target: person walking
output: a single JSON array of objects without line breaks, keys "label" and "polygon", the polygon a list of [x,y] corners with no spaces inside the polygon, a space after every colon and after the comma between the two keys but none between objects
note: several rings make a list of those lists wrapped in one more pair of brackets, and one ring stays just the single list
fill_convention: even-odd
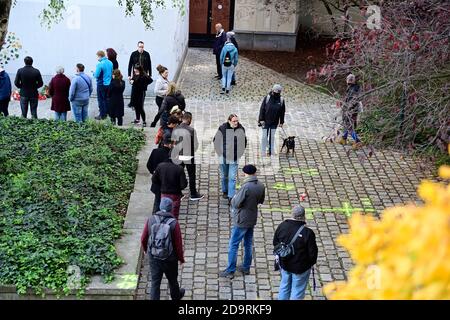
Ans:
[{"label": "person walking", "polygon": [[25,66],[17,71],[14,83],[16,87],[20,89],[20,103],[22,115],[23,118],[27,118],[29,106],[31,110],[31,114],[32,118],[37,119],[37,115],[38,99],[39,96],[38,89],[43,86],[43,82],[41,74],[39,70],[33,67],[33,61],[32,57],[28,56],[24,58]]},{"label": "person walking", "polygon": [[265,186],[257,179],[256,174],[257,168],[253,165],[249,164],[243,167],[243,171],[245,175],[245,179],[240,190],[234,196],[231,201],[231,211],[233,222],[229,243],[228,260],[228,265],[226,269],[219,274],[220,277],[233,278],[236,268],[239,245],[244,238],[244,251],[243,264],[236,269],[245,275],[249,275],[252,259],[252,247],[254,227],[257,223],[258,209],[258,205],[264,203],[265,197]]},{"label": "person walking", "polygon": [[220,60],[222,49],[225,44],[226,40],[226,34],[221,24],[219,23],[215,25],[216,33],[215,39],[213,47],[213,53],[215,56],[216,60],[217,74],[216,79],[221,80],[223,76],[222,73],[222,66]]},{"label": "person walking", "polygon": [[262,101],[259,114],[259,124],[262,128],[261,149],[261,156],[268,155],[270,156],[276,152],[274,145],[275,145],[275,135],[277,127],[282,127],[284,123],[285,111],[285,102],[281,94],[282,88],[280,84],[275,84],[273,87],[271,92]]},{"label": "person walking", "polygon": [[346,97],[343,105],[342,112],[342,118],[344,130],[342,137],[338,143],[345,145],[347,142],[348,134],[350,133],[352,138],[354,141],[353,148],[359,148],[362,144],[356,132],[357,121],[360,105],[360,86],[356,82],[356,78],[353,74],[349,74],[346,79],[347,84]]},{"label": "person walking", "polygon": [[[231,42],[233,43],[236,48],[239,54],[239,47],[237,41],[235,37],[235,33],[232,31],[230,31],[226,34],[228,39],[229,36]],[[233,72],[231,83],[232,87],[234,85],[236,85],[236,72]]]},{"label": "person walking", "polygon": [[185,99],[181,91],[177,89],[177,86],[175,82],[170,82],[167,91],[160,108],[159,112],[161,116],[160,125],[166,130],[168,119],[171,114],[172,109],[177,106],[179,110],[184,111],[186,106]]},{"label": "person walking", "polygon": [[140,66],[143,68],[143,72],[149,77],[151,78],[152,76],[152,71],[151,60],[149,52],[145,51],[144,48],[144,43],[143,41],[139,41],[137,46],[138,46],[136,51],[132,52],[130,56],[128,67],[128,79],[131,80],[133,76],[132,73],[134,69],[138,66]]},{"label": "person walking", "polygon": [[[155,171],[159,164],[165,162],[169,161],[172,147],[172,141],[170,133],[165,133],[162,139],[162,145],[152,150],[152,151],[147,162],[147,168],[149,172],[153,175]],[[153,213],[155,213],[159,208],[161,200],[161,192],[160,185],[152,183],[151,186],[151,190],[154,194],[154,200]]]},{"label": "person walking", "polygon": [[113,71],[119,69],[119,65],[117,59],[117,52],[112,48],[108,48],[107,50],[106,48],[106,53],[108,60],[112,62],[113,67]]},{"label": "person walking", "polygon": [[221,94],[228,94],[231,88],[231,83],[234,72],[238,62],[238,51],[234,45],[231,41],[231,36],[227,36],[227,40],[221,52],[220,57],[220,61],[222,68],[222,89]]},{"label": "person walking", "polygon": [[125,82],[123,81],[123,77],[119,69],[115,69],[113,72],[113,79],[111,82],[109,92],[109,103],[110,111],[109,113],[111,121],[114,125],[117,123],[118,127],[123,125],[124,107],[124,100],[123,93],[125,89]]},{"label": "person walking", "polygon": [[187,181],[186,176],[184,170],[181,166],[174,163],[171,158],[170,159],[159,164],[155,170],[152,179],[152,183],[160,187],[161,193],[161,198],[165,197],[170,198],[173,202],[172,213],[178,221],[180,207],[180,203],[182,196],[182,190],[187,187]]},{"label": "person walking", "polygon": [[155,117],[150,126],[151,127],[155,127],[157,122],[160,118],[161,114],[159,111],[161,108],[162,103],[167,92],[169,84],[169,82],[168,78],[169,72],[167,68],[161,65],[158,65],[157,68],[159,75],[158,79],[156,81],[154,90],[155,96],[156,96],[155,101],[158,107],[156,116]]},{"label": "person walking", "polygon": [[92,93],[93,89],[91,78],[84,73],[85,67],[83,64],[79,63],[76,66],[76,75],[72,80],[71,85],[69,91],[69,100],[72,104],[72,109],[74,118],[77,123],[85,122],[88,118],[88,114],[89,98]]},{"label": "person walking", "polygon": [[192,201],[196,201],[201,200],[204,196],[197,191],[196,184],[196,176],[195,153],[198,147],[198,141],[195,129],[191,126],[192,120],[192,113],[186,111],[182,116],[182,123],[175,128],[172,133],[172,139],[177,142],[174,148],[174,154],[180,156],[181,165],[187,169],[189,179],[190,199]]},{"label": "person walking", "polygon": [[178,281],[178,260],[181,265],[185,262],[184,258],[182,238],[180,226],[178,222],[171,213],[173,204],[171,199],[165,197],[161,199],[160,210],[152,215],[146,222],[141,238],[141,244],[144,251],[149,257],[151,285],[150,300],[160,300],[160,285],[164,274],[168,280],[171,298],[173,300],[181,300],[185,294],[185,289],[180,287]]},{"label": "person walking", "polygon": [[232,114],[228,117],[228,121],[224,123],[219,127],[213,140],[216,153],[219,157],[221,176],[221,183],[222,195],[224,199],[228,199],[228,203],[229,205],[236,191],[236,180],[238,169],[238,162],[241,156],[244,154],[247,143],[247,139],[245,135],[245,128],[239,123],[239,119],[236,114]]},{"label": "person walking", "polygon": [[0,66],[0,114],[3,114],[5,117],[9,115],[8,109],[9,103],[11,99],[12,89],[11,81],[9,76],[3,68],[4,67]]},{"label": "person walking", "polygon": [[314,231],[306,226],[306,220],[305,209],[301,206],[295,206],[292,212],[292,218],[286,220],[279,225],[276,230],[274,236],[273,243],[275,250],[283,243],[285,245],[292,243],[293,249],[291,254],[283,258],[275,257],[279,263],[279,268],[281,272],[281,279],[278,298],[280,300],[301,300],[304,298],[306,289],[312,268],[317,261],[318,251]]},{"label": "person walking", "polygon": [[99,115],[94,119],[98,120],[102,120],[107,118],[109,112],[108,103],[108,92],[112,77],[113,63],[106,58],[104,51],[101,50],[97,52],[98,63],[94,73],[94,77],[97,81],[97,96],[99,108]]},{"label": "person walking", "polygon": [[144,108],[145,92],[150,82],[150,79],[145,73],[142,66],[139,65],[134,68],[134,75],[130,82],[132,86],[130,104],[133,108],[134,107],[136,118],[132,123],[137,125],[140,124],[140,120],[142,116],[142,126],[145,127],[146,125],[146,116]]},{"label": "person walking", "polygon": [[70,79],[64,75],[64,68],[60,66],[56,68],[56,74],[51,80],[49,84],[49,95],[52,97],[51,108],[55,113],[55,120],[66,121],[67,119],[67,112],[71,110],[70,106],[69,95],[70,88],[71,84]]}]

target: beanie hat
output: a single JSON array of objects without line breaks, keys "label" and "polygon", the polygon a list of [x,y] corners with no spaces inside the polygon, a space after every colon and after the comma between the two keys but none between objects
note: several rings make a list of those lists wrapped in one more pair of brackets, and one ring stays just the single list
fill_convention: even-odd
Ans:
[{"label": "beanie hat", "polygon": [[254,165],[248,164],[243,167],[243,172],[247,174],[252,175],[256,173],[257,169]]},{"label": "beanie hat", "polygon": [[306,220],[305,213],[305,208],[299,205],[299,206],[294,207],[292,212],[293,218],[300,221],[304,221]]},{"label": "beanie hat", "polygon": [[164,197],[162,199],[161,197],[160,207],[159,207],[161,211],[170,212],[172,211],[172,206],[173,202],[170,198]]}]

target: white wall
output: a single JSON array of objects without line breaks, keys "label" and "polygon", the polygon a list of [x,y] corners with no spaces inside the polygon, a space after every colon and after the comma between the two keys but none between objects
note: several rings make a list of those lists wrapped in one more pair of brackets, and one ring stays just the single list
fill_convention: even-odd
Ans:
[{"label": "white wall", "polygon": [[[19,59],[11,62],[5,66],[6,71],[13,76],[18,68],[23,67],[23,58],[28,55],[32,56],[34,60],[34,66],[40,70],[46,83],[54,73],[55,67],[59,65],[65,67],[67,76],[72,76],[75,72],[75,65],[80,62],[86,66],[85,72],[91,75],[97,63],[96,56],[96,51],[112,47],[118,52],[119,69],[126,75],[129,57],[132,51],[137,50],[137,43],[140,39],[145,42],[145,49],[151,54],[153,80],[157,77],[156,65],[161,64],[169,69],[171,79],[181,67],[183,55],[187,49],[189,21],[188,14],[181,16],[177,9],[172,8],[170,2],[166,9],[155,9],[154,14],[153,30],[146,30],[141,20],[138,7],[136,17],[125,17],[125,9],[117,4],[117,0],[98,0],[94,1],[80,0],[67,0],[67,10],[64,20],[48,30],[40,25],[39,15],[49,0],[18,0],[16,5],[11,11],[9,31],[14,32],[20,39],[22,46]],[[150,88],[149,93],[153,94],[153,84]],[[186,2],[186,9],[190,5]]]}]

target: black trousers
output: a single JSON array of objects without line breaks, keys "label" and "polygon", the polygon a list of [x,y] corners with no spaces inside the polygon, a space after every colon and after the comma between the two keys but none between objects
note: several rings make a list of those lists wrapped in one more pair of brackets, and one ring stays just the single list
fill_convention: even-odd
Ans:
[{"label": "black trousers", "polygon": [[37,97],[35,98],[21,97],[20,100],[20,104],[23,118],[27,118],[28,110],[29,106],[30,106],[32,118],[37,119],[37,115],[38,99]]},{"label": "black trousers", "polygon": [[162,103],[164,99],[164,98],[157,96],[156,95],[155,101],[158,107],[157,113],[154,118],[153,123],[154,124],[156,125],[156,123],[160,118],[161,114],[159,113]]},{"label": "black trousers", "polygon": [[142,103],[136,104],[138,105],[134,106],[135,108],[136,120],[140,120],[141,116],[143,122],[146,122],[146,115],[144,109],[144,105],[146,92],[144,91],[142,95]]},{"label": "black trousers", "polygon": [[6,98],[8,99],[0,100],[0,113],[4,113],[3,114],[5,117],[9,115],[8,108],[10,100],[10,98]]},{"label": "black trousers", "polygon": [[155,213],[160,210],[161,196],[161,192],[160,190],[152,192],[155,194],[154,198],[153,213]]},{"label": "black trousers", "polygon": [[111,122],[115,125],[117,120],[117,125],[120,126],[124,125],[123,124],[123,117],[109,117],[111,118]]},{"label": "black trousers", "polygon": [[216,54],[216,59],[217,73],[220,78],[222,78],[222,67],[220,61],[220,53],[218,54]]},{"label": "black trousers", "polygon": [[150,254],[149,257],[150,263],[151,283],[151,287],[150,300],[160,300],[160,287],[163,275],[165,275],[168,280],[171,298],[173,300],[181,300],[180,288],[177,277],[178,277],[178,260],[171,261],[155,259]]},{"label": "black trousers", "polygon": [[189,182],[190,194],[193,195],[197,193],[196,186],[196,165],[194,164],[188,164],[182,163],[182,167],[186,167],[188,174]]}]

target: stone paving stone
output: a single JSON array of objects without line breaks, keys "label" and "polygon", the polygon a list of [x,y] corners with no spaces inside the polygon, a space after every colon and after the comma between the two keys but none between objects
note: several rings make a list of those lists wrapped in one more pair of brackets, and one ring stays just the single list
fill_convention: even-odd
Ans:
[{"label": "stone paving stone", "polygon": [[[210,50],[190,48],[179,81],[182,91],[186,98],[186,110],[193,113],[193,125],[198,132],[200,146],[196,155],[197,163],[197,185],[200,192],[205,193],[205,198],[198,202],[191,202],[187,198],[181,202],[180,222],[184,245],[186,262],[179,274],[180,285],[187,289],[185,299],[277,299],[280,274],[273,270],[272,241],[275,230],[283,220],[291,216],[282,210],[299,204],[300,195],[305,192],[309,195],[301,204],[314,212],[308,224],[316,234],[319,250],[318,261],[315,274],[317,289],[307,288],[307,298],[315,300],[325,299],[322,288],[331,281],[345,279],[353,264],[349,254],[335,242],[339,234],[348,233],[347,217],[342,210],[345,202],[353,208],[365,209],[365,203],[370,202],[368,208],[374,216],[379,216],[382,210],[400,203],[420,203],[416,193],[416,187],[421,179],[432,176],[431,169],[423,169],[419,164],[419,160],[401,156],[398,152],[386,150],[376,150],[370,159],[359,161],[357,156],[364,156],[364,150],[353,151],[350,146],[325,143],[323,139],[334,130],[339,111],[331,99],[307,86],[242,57],[237,68],[237,86],[233,87],[229,95],[220,95],[220,82],[213,80],[215,65]],[[218,278],[218,273],[227,266],[228,246],[231,223],[227,203],[221,198],[219,166],[211,141],[219,127],[230,113],[237,113],[246,131],[248,138],[248,147],[240,163],[240,170],[245,162],[257,164],[259,178],[266,186],[266,200],[261,209],[254,235],[254,252],[250,276],[244,276],[237,272],[233,280]],[[259,106],[274,82],[283,84],[287,109],[285,131],[297,137],[295,154],[287,156],[282,154],[272,157],[270,163],[266,160],[262,161],[259,148],[260,129],[256,126]],[[150,288],[147,259],[143,259],[143,265],[138,290]],[[285,169],[317,169],[319,174],[287,173]],[[295,189],[287,191],[274,189],[275,183],[292,184]],[[162,283],[161,299],[170,299],[166,281]],[[150,295],[137,291],[136,299],[148,299]],[[277,130],[276,141],[281,141],[281,130]],[[242,260],[242,247],[238,256],[238,266]],[[243,180],[243,172],[239,171],[238,182]]]}]

